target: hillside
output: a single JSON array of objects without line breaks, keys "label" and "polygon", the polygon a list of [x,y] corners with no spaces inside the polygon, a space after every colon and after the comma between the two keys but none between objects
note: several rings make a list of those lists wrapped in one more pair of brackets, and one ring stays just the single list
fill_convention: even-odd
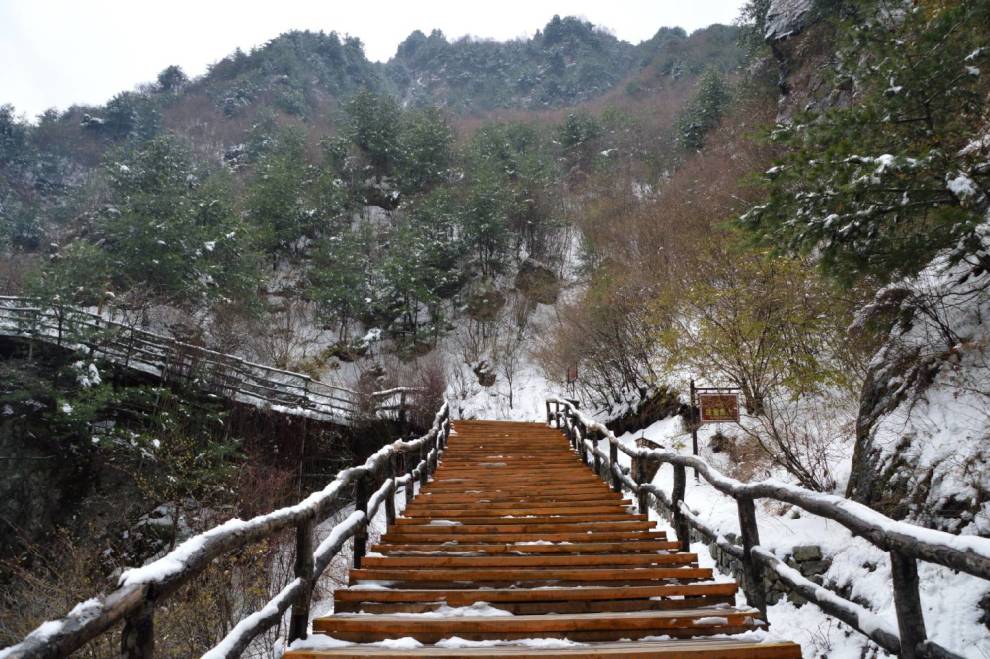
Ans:
[{"label": "hillside", "polygon": [[[365,393],[406,384],[448,401],[451,418],[543,419],[547,393],[571,397],[630,445],[645,437],[672,451],[697,454],[735,480],[793,484],[815,494],[847,497],[892,518],[960,535],[989,537],[990,227],[990,7],[985,3],[919,1],[906,13],[878,0],[759,0],[746,4],[736,27],[714,25],[691,34],[665,27],[644,43],[630,44],[583,20],[556,17],[530,38],[498,43],[413,32],[387,63],[369,62],[356,38],[313,32],[286,33],[247,53],[232,53],[194,81],[172,66],[140,90],[122,93],[102,107],[75,107],[26,123],[7,105],[0,116],[0,292],[35,296],[58,311],[77,306],[130,325]],[[887,552],[795,506],[760,502],[753,514],[782,561],[799,551],[811,557],[813,581],[896,626]],[[27,428],[52,423],[95,463],[113,457],[106,445],[84,441],[104,423],[114,384],[90,390],[81,368],[106,369],[82,349],[59,364],[58,395],[40,396],[43,379],[29,358],[9,364],[10,381],[27,383],[2,392]],[[990,653],[990,587],[975,577],[926,563],[921,603],[937,644]],[[769,615],[801,631],[805,656],[886,657],[885,650],[796,597],[774,602]],[[696,427],[693,386],[730,388],[739,394],[740,420]],[[705,484],[688,484],[688,503],[726,539],[740,525],[732,502]],[[212,506],[225,471],[181,490],[192,508]],[[69,322],[66,332],[84,346],[89,337]],[[251,455],[221,460],[224,466],[259,462]],[[672,488],[666,470],[654,482]]]}]

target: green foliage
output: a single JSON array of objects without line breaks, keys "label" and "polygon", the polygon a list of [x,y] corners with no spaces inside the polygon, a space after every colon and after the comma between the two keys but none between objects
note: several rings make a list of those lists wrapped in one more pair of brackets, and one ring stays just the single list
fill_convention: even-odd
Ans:
[{"label": "green foliage", "polygon": [[219,490],[228,483],[241,456],[237,440],[229,437],[223,426],[223,412],[219,406],[190,399],[165,387],[115,384],[99,375],[104,365],[78,355],[46,365],[46,371],[38,361],[23,363],[17,360],[0,363],[0,407],[7,406],[14,414],[30,416],[32,427],[44,430],[42,439],[63,455],[83,464],[92,459],[112,464],[116,469],[131,474],[153,499],[159,501],[203,494],[210,490]]},{"label": "green foliage", "polygon": [[310,176],[310,169],[305,161],[303,135],[298,131],[288,128],[277,130],[274,135],[268,135],[256,165],[254,178],[247,192],[246,207],[250,219],[254,226],[259,244],[263,250],[274,257],[278,252],[286,250],[297,239],[312,232],[316,219],[305,206],[303,194]]},{"label": "green foliage", "polygon": [[132,92],[123,92],[112,98],[105,107],[99,122],[89,122],[89,127],[116,140],[132,139],[143,140],[150,139],[161,131],[161,116],[155,100],[145,95]]},{"label": "green foliage", "polygon": [[54,255],[42,270],[36,273],[29,283],[29,289],[32,294],[52,302],[56,308],[63,305],[82,306],[97,305],[104,301],[106,291],[110,289],[110,262],[107,255],[100,247],[88,242],[77,241],[71,243]]},{"label": "green foliage", "polygon": [[93,243],[73,243],[60,251],[46,269],[41,281],[43,290],[62,299],[98,295],[105,290],[149,295],[153,298],[181,305],[197,304],[209,298],[248,297],[253,284],[256,263],[247,246],[245,229],[234,212],[228,185],[221,176],[211,177],[197,170],[184,147],[173,137],[159,137],[142,145],[117,152],[105,163],[113,200],[97,220]]},{"label": "green foliage", "polygon": [[731,91],[719,71],[713,67],[704,72],[699,81],[697,90],[689,103],[677,118],[677,128],[679,140],[684,149],[699,150],[704,146],[706,135],[716,127],[728,108],[731,98]]},{"label": "green foliage", "polygon": [[604,129],[597,119],[586,113],[570,113],[557,131],[557,137],[561,147],[565,161],[565,168],[569,170],[576,169],[586,172],[591,172],[595,158],[599,151],[597,140],[603,135]]},{"label": "green foliage", "polygon": [[216,104],[228,116],[234,116],[265,99],[272,99],[277,107],[290,114],[307,117],[318,107],[318,98],[327,94],[343,99],[362,89],[383,90],[384,81],[378,67],[366,59],[360,40],[352,37],[341,38],[334,32],[289,31],[248,53],[238,50],[212,66],[204,81],[205,88]]},{"label": "green foliage", "polygon": [[447,174],[453,159],[452,147],[453,139],[453,131],[443,114],[437,108],[428,108],[404,113],[399,141],[401,152],[398,175],[402,192],[408,194],[425,191],[443,181]]},{"label": "green foliage", "polygon": [[188,77],[179,65],[170,65],[161,71],[157,77],[158,90],[164,93],[178,93],[189,81]]},{"label": "green foliage", "polygon": [[950,3],[891,15],[885,3],[866,5],[868,20],[856,19],[842,25],[849,40],[840,51],[836,86],[856,88],[857,103],[804,117],[775,133],[774,138],[787,149],[787,155],[768,173],[769,201],[751,210],[742,220],[761,239],[788,249],[818,253],[825,268],[848,283],[872,275],[886,282],[919,271],[941,250],[951,249],[954,260],[969,259],[977,270],[990,267],[976,228],[986,219],[990,174],[980,149],[969,146],[976,127],[986,120],[988,84],[984,69],[990,54],[990,6],[985,3]]},{"label": "green foliage", "polygon": [[372,169],[373,174],[379,177],[391,175],[401,159],[400,140],[400,109],[395,100],[389,96],[377,95],[368,90],[363,90],[354,96],[345,106],[347,121],[344,133],[366,157]]},{"label": "green foliage", "polygon": [[767,29],[766,19],[771,0],[750,0],[742,6],[739,22],[740,26],[739,42],[751,57],[764,53],[768,48],[765,37]]},{"label": "green foliage", "polygon": [[339,329],[339,340],[346,341],[348,337],[348,324],[369,308],[372,300],[371,281],[371,253],[374,243],[374,236],[366,229],[355,231],[349,229],[338,235],[325,236],[320,240],[309,270],[309,295],[317,304],[324,319],[337,321]]}]

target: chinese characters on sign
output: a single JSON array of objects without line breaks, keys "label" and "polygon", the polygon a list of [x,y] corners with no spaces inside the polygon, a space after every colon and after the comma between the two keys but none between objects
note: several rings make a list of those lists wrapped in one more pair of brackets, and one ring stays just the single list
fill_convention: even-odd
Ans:
[{"label": "chinese characters on sign", "polygon": [[698,391],[697,396],[698,406],[700,410],[700,423],[723,422],[739,422],[739,408],[738,393],[711,393]]}]

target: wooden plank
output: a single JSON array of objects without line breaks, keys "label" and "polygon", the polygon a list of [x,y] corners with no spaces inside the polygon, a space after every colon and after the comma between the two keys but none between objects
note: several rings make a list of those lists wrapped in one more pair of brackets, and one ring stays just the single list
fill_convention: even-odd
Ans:
[{"label": "wooden plank", "polygon": [[[607,524],[647,524],[649,528],[655,525],[644,515],[638,515],[625,512],[601,513],[594,515],[579,514],[561,515],[530,514],[523,511],[517,511],[517,514],[499,514],[495,515],[477,514],[470,516],[453,515],[449,516],[438,515],[406,517],[396,518],[395,527],[400,528],[430,526],[438,523],[455,522],[461,526],[522,525],[563,525],[583,526]],[[460,528],[455,525],[448,528]]]},{"label": "wooden plank", "polygon": [[543,567],[580,566],[636,566],[659,565],[689,565],[697,563],[697,555],[684,553],[662,554],[656,553],[626,554],[556,555],[515,556],[511,555],[481,556],[369,556],[364,559],[363,566],[370,568],[425,568],[429,569],[443,567]]},{"label": "wooden plank", "polygon": [[487,532],[465,533],[455,537],[445,533],[441,527],[437,527],[437,531],[433,533],[418,533],[412,534],[396,531],[389,531],[382,536],[382,541],[388,543],[496,543],[537,541],[566,542],[632,540],[641,539],[666,540],[666,533],[658,531],[603,531],[595,529],[583,532],[541,532],[537,531],[493,533]]},{"label": "wooden plank", "polygon": [[594,613],[575,615],[550,615],[441,618],[385,615],[372,616],[340,614],[331,617],[314,620],[312,629],[339,639],[366,642],[408,636],[427,643],[453,636],[469,639],[507,639],[537,637],[561,637],[597,640],[628,638],[666,634],[675,635],[682,633],[697,636],[740,631],[759,628],[759,611],[754,609],[703,608],[686,610],[650,611],[631,613]]},{"label": "wooden plank", "polygon": [[526,542],[518,543],[474,544],[459,543],[450,545],[438,544],[377,544],[371,550],[375,552],[392,555],[401,555],[419,553],[467,552],[475,552],[483,554],[504,554],[508,553],[519,554],[596,554],[621,552],[648,552],[676,550],[679,546],[676,541],[633,540],[622,542],[598,542],[535,544]]},{"label": "wooden plank", "polygon": [[548,523],[544,520],[523,521],[506,519],[503,524],[470,524],[455,526],[420,524],[397,525],[393,528],[406,535],[427,534],[436,534],[439,530],[451,536],[458,536],[472,534],[529,533],[529,534],[578,533],[584,532],[591,534],[602,531],[648,531],[654,528],[654,523],[649,521],[617,521],[596,523],[580,522],[567,523],[559,522]]},{"label": "wooden plank", "polygon": [[[544,659],[582,657],[594,659],[652,657],[664,659],[801,659],[800,647],[791,643],[762,643],[724,639],[710,640],[685,639],[674,641],[656,641],[629,643],[604,643],[588,644],[574,648],[541,649],[538,656]],[[354,645],[332,650],[299,650],[286,652],[284,656],[291,659],[318,659],[322,657],[351,656],[401,659],[411,657],[470,657],[474,659],[497,659],[501,657],[532,657],[534,652],[533,648],[522,646],[511,646],[488,648],[453,648],[449,649],[430,647],[417,650],[400,651],[378,647]]]},{"label": "wooden plank", "polygon": [[364,580],[380,581],[429,582],[474,582],[489,583],[535,581],[543,582],[552,581],[586,583],[601,581],[625,583],[671,579],[682,580],[707,580],[712,578],[712,570],[708,568],[676,567],[671,568],[638,567],[625,569],[595,568],[569,569],[565,568],[506,568],[494,569],[474,568],[412,569],[390,568],[350,569],[350,582],[354,583]]},{"label": "wooden plank", "polygon": [[559,587],[532,589],[458,589],[436,590],[399,589],[377,590],[342,588],[333,593],[335,600],[343,602],[415,602],[443,600],[454,606],[466,606],[482,600],[493,604],[508,602],[574,601],[637,599],[656,597],[668,598],[690,596],[733,596],[738,588],[736,582],[672,584],[655,584],[617,587],[599,586],[577,588]]}]

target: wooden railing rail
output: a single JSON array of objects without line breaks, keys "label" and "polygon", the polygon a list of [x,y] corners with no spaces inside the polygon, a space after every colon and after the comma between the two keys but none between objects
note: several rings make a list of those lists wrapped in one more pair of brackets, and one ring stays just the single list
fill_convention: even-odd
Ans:
[{"label": "wooden railing rail", "polygon": [[402,387],[370,394],[366,399],[358,391],[316,380],[307,375],[251,362],[242,358],[183,342],[143,329],[105,318],[99,314],[69,306],[49,306],[34,298],[0,296],[0,334],[44,341],[67,347],[84,347],[94,356],[125,367],[152,374],[165,381],[189,383],[234,400],[286,414],[310,417],[341,424],[350,424],[363,412],[385,417],[392,416],[401,423],[406,422],[411,401],[421,389]]},{"label": "wooden railing rail", "polygon": [[[838,496],[824,494],[770,479],[754,483],[743,483],[724,475],[699,458],[666,451],[624,446],[607,427],[582,413],[572,402],[554,396],[546,400],[547,423],[561,429],[581,458],[617,491],[624,486],[636,495],[640,512],[645,513],[650,495],[670,512],[674,529],[683,551],[688,549],[690,527],[740,561],[744,571],[743,586],[750,604],[766,612],[763,570],[768,570],[810,602],[870,638],[885,650],[906,657],[960,657],[949,650],[928,640],[920,601],[917,562],[923,560],[990,580],[990,538],[955,535],[893,520],[861,504]],[[805,578],[760,544],[754,500],[770,499],[794,505],[808,512],[837,522],[890,555],[897,629],[872,612]],[[733,498],[737,503],[742,545],[730,544],[718,531],[707,526],[685,502],[687,468],[692,468],[717,490]],[[670,495],[646,480],[646,466],[649,461],[673,466],[674,480]],[[627,469],[618,463],[619,450],[631,458],[632,469]],[[606,439],[609,445],[608,454],[600,450],[597,444]]]},{"label": "wooden railing rail", "polygon": [[[362,465],[342,470],[330,484],[296,504],[245,521],[233,519],[187,540],[167,555],[144,566],[124,571],[114,592],[82,602],[60,620],[44,623],[17,645],[0,651],[1,659],[53,658],[67,656],[120,622],[124,622],[120,656],[130,659],[148,659],[154,655],[154,610],[181,586],[191,581],[215,559],[292,528],[296,533],[294,578],[262,608],[241,620],[218,645],[204,655],[213,659],[239,657],[255,638],[279,623],[291,606],[288,641],[306,637],[312,592],[317,581],[349,539],[353,539],[353,564],[358,567],[366,551],[367,527],[383,504],[394,516],[396,491],[403,486],[408,497],[416,479],[425,482],[436,467],[450,435],[449,406],[444,402],[428,432],[415,440],[398,440],[380,449]],[[346,502],[351,493],[355,509],[313,550],[315,528]],[[407,459],[414,454],[424,456],[417,463]],[[395,468],[401,462],[406,473],[400,475]],[[372,489],[379,479],[383,484]]]}]

